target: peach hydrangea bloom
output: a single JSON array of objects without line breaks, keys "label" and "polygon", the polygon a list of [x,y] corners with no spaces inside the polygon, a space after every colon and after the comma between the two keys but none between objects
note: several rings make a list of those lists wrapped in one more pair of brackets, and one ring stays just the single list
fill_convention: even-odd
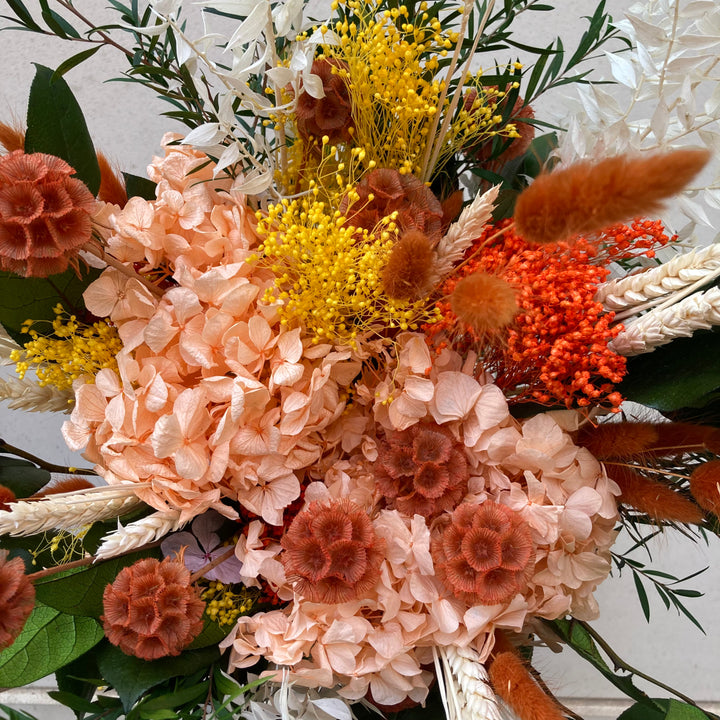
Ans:
[{"label": "peach hydrangea bloom", "polygon": [[[343,696],[357,700],[369,692],[378,703],[391,705],[409,698],[419,702],[427,695],[429,678],[421,667],[432,660],[433,645],[472,645],[485,659],[492,648],[492,633],[497,628],[519,631],[532,616],[555,618],[571,612],[577,617],[592,618],[597,608],[591,593],[610,571],[609,549],[614,539],[617,488],[607,479],[600,464],[547,414],[520,423],[510,417],[503,395],[492,385],[473,378],[462,358],[448,351],[431,363],[420,336],[407,334],[399,339],[397,361],[382,378],[364,374],[357,385],[356,405],[372,411],[376,423],[360,423],[352,416],[353,439],[344,456],[331,465],[323,478],[307,486],[304,507],[349,498],[369,515],[375,535],[388,544],[377,581],[361,598],[324,603],[291,582],[277,586],[278,595],[293,602],[284,609],[243,618],[224,645],[232,648],[231,666],[250,666],[260,657],[289,668],[292,681],[311,687],[341,685]],[[415,448],[404,460],[399,446],[383,450],[383,437],[396,433],[402,438],[411,428],[434,428],[462,449],[469,475],[463,495],[454,501],[456,510],[472,518],[486,508],[497,508],[493,516],[503,521],[496,528],[499,558],[472,558],[483,563],[483,588],[491,588],[489,571],[508,574],[503,589],[455,592],[447,570],[440,572],[449,557],[433,555],[434,543],[442,542],[446,514],[438,519],[387,507],[382,482],[376,482],[376,465],[386,452],[401,453],[383,461],[400,478],[403,472],[416,473],[416,466],[433,448]],[[428,382],[430,390],[420,396],[414,391],[416,379]]]}]

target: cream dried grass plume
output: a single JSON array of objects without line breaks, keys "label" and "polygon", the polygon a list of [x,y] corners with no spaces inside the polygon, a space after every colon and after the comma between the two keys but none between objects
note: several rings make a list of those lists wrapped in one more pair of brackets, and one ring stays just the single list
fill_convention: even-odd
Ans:
[{"label": "cream dried grass plume", "polygon": [[675,293],[699,282],[705,284],[713,280],[720,272],[720,244],[714,244],[705,248],[678,255],[658,266],[630,275],[608,281],[599,287],[595,299],[603,304],[606,310],[619,312],[618,319],[646,308],[651,305],[660,303],[665,296]]},{"label": "cream dried grass plume", "polygon": [[60,412],[69,413],[72,409],[75,394],[71,391],[64,391],[50,385],[41,386],[35,381],[25,378],[12,378],[4,379],[0,378],[0,401],[6,401],[10,409],[32,412]]},{"label": "cream dried grass plume", "polygon": [[652,352],[655,348],[666,344],[679,337],[690,337],[696,330],[707,329],[720,324],[720,288],[715,287],[703,293],[695,293],[668,307],[658,307],[627,324],[624,330],[610,343],[609,348],[622,355],[631,356]]},{"label": "cream dried grass plume", "polygon": [[181,511],[160,511],[122,527],[118,520],[118,529],[105,536],[95,555],[98,560],[108,559],[156,541],[171,532],[179,530],[186,524],[186,520],[181,520]]},{"label": "cream dried grass plume", "polygon": [[457,221],[450,226],[446,234],[439,242],[435,250],[435,261],[431,283],[436,284],[452,271],[453,267],[462,260],[464,253],[474,240],[479,237],[485,225],[490,221],[495,203],[500,189],[499,185],[491,188],[483,194],[478,194],[475,198],[461,213]]},{"label": "cream dried grass plume", "polygon": [[443,703],[446,712],[447,720],[502,720],[502,714],[494,692],[489,682],[487,672],[477,653],[470,648],[450,645],[445,647],[441,646],[433,649],[435,658],[436,674]]},{"label": "cream dried grass plume", "polygon": [[34,501],[20,500],[9,505],[9,510],[0,514],[0,534],[9,534],[15,536],[29,535],[52,530],[71,530],[78,529],[96,522],[120,516],[134,508],[142,502],[135,495],[135,486],[122,486],[101,487],[53,495],[47,498]]}]

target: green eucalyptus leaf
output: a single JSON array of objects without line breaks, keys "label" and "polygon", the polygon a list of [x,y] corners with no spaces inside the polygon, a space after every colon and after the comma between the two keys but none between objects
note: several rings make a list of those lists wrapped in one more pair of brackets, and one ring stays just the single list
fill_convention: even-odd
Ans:
[{"label": "green eucalyptus leaf", "polygon": [[85,183],[93,195],[97,195],[100,185],[100,172],[95,151],[81,110],[70,88],[62,77],[54,77],[54,71],[36,63],[36,74],[31,86],[28,107],[25,147],[26,152],[41,152],[57,156],[63,159],[73,167],[78,178]]},{"label": "green eucalyptus leaf", "polygon": [[[49,471],[39,468],[29,461],[17,458],[0,455],[0,484],[11,490],[18,499],[26,498],[37,492],[51,480],[51,475]],[[2,441],[0,441],[0,453],[4,452]]]},{"label": "green eucalyptus leaf", "polygon": [[98,45],[78,53],[65,60],[58,66],[53,75],[53,81],[57,78],[63,75],[73,68],[80,64],[94,55],[102,46]]},{"label": "green eucalyptus leaf", "polygon": [[206,668],[220,658],[220,652],[217,646],[184,652],[177,657],[170,657],[152,661],[145,661],[138,658],[126,655],[118,648],[112,645],[107,645],[98,651],[98,665],[103,678],[116,690],[126,711],[130,710],[141,696],[153,687],[173,677],[183,677],[202,668]]},{"label": "green eucalyptus leaf", "polygon": [[56,317],[52,308],[61,303],[66,310],[82,319],[86,314],[82,300],[82,294],[88,285],[100,275],[99,270],[89,269],[79,278],[71,268],[63,273],[44,278],[25,278],[6,272],[0,272],[0,323],[17,344],[23,345],[31,339],[28,335],[21,333],[22,323],[27,320],[52,322]]},{"label": "green eucalyptus leaf", "polygon": [[651,352],[628,359],[628,373],[617,389],[625,398],[654,408],[662,412],[676,411],[685,408],[701,408],[717,397],[720,387],[720,333],[711,331],[699,331],[689,338],[680,338]]},{"label": "green eucalyptus leaf", "polygon": [[60,612],[37,601],[36,606],[20,634],[12,645],[0,654],[0,687],[19,687],[44,677],[60,668],[86,652],[100,641],[103,637],[102,627],[92,618],[71,616]]},{"label": "green eucalyptus leaf", "polygon": [[80,568],[68,570],[36,581],[35,586],[37,599],[56,610],[73,615],[99,618],[103,612],[103,594],[106,586],[115,580],[120,570],[143,558],[150,557],[161,557],[159,552],[156,548],[154,552],[141,551]]}]

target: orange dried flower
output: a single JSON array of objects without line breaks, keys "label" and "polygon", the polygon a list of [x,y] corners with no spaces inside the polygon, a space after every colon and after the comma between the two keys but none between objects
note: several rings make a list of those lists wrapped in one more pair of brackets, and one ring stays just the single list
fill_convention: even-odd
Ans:
[{"label": "orange dried flower", "polygon": [[2,611],[0,615],[0,650],[10,646],[20,633],[33,609],[35,598],[35,590],[31,582],[25,574],[23,561],[19,558],[8,559],[8,551],[0,549],[0,607]]},{"label": "orange dried flower", "polygon": [[348,500],[337,500],[326,504],[316,501],[311,503],[307,509],[297,515],[281,540],[281,544],[285,551],[281,556],[287,578],[296,592],[313,602],[330,603],[341,603],[361,597],[375,585],[379,577],[380,566],[385,550],[385,541],[376,536],[367,513],[360,507]]},{"label": "orange dried flower", "polygon": [[433,257],[432,245],[424,233],[412,230],[404,233],[393,246],[389,259],[382,276],[383,290],[390,298],[402,300],[413,300],[423,295],[428,283],[433,265]]},{"label": "orange dried flower", "polygon": [[165,558],[162,562],[149,557],[121,570],[114,582],[106,587],[103,597],[104,614],[101,618],[107,638],[125,653],[146,660],[153,660],[161,657],[178,655],[201,631],[203,625],[202,616],[206,604],[199,598],[199,592],[190,582],[190,572],[180,561]]},{"label": "orange dried flower", "polygon": [[71,176],[75,171],[60,158],[42,153],[26,154],[20,150],[0,158],[0,268],[28,277],[44,277],[64,271],[79,249],[90,240],[92,230],[90,217],[95,208],[95,199],[84,184]]},{"label": "orange dried flower", "polygon": [[41,498],[51,495],[72,492],[88,489],[94,487],[92,483],[86,479],[81,477],[74,476],[53,481],[32,496],[32,498]]},{"label": "orange dried flower", "polygon": [[675,522],[691,524],[699,524],[703,518],[703,513],[697,505],[686,497],[662,482],[645,477],[630,468],[619,465],[607,463],[606,468],[608,476],[616,482],[621,490],[619,502],[633,507],[658,522]]},{"label": "orange dried flower", "polygon": [[566,240],[575,235],[594,233],[614,224],[642,216],[654,214],[662,208],[662,201],[678,193],[707,163],[711,153],[704,149],[681,149],[666,153],[637,157],[617,156],[598,161],[581,161],[569,167],[539,176],[518,198],[515,209],[515,223],[519,233],[527,240],[534,243],[549,243]]},{"label": "orange dried flower", "polygon": [[462,444],[456,441],[448,429],[434,424],[417,424],[406,430],[389,434],[384,440],[378,440],[378,459],[374,464],[375,481],[389,508],[398,510],[409,517],[418,514],[430,519],[446,511],[453,510],[466,494],[469,471]]},{"label": "orange dried flower", "polygon": [[5,511],[9,509],[9,503],[15,502],[16,497],[13,491],[3,485],[0,485],[0,510]]},{"label": "orange dried flower", "polygon": [[522,660],[516,652],[504,651],[496,654],[489,666],[488,673],[491,684],[496,693],[512,710],[520,720],[565,720],[566,715],[556,701],[552,698],[537,684]]},{"label": "orange dried flower", "polygon": [[588,449],[594,457],[600,460],[631,458],[647,452],[650,447],[657,444],[659,435],[655,425],[651,423],[631,422],[610,422],[594,426],[588,422],[577,434],[576,444]]},{"label": "orange dried flower", "polygon": [[482,348],[485,368],[495,374],[495,381],[511,402],[533,401],[545,404],[562,403],[569,407],[604,403],[617,407],[623,399],[614,388],[626,372],[626,359],[608,349],[608,343],[621,332],[622,326],[611,326],[615,314],[606,312],[594,298],[598,285],[607,278],[608,270],[594,263],[597,256],[596,246],[581,238],[570,246],[564,243],[545,246],[532,246],[508,228],[509,220],[495,225],[488,225],[467,251],[465,264],[441,286],[446,299],[436,304],[442,316],[439,321],[424,328],[439,349],[450,342],[460,352],[493,339],[478,334],[458,319],[450,300],[461,280],[474,273],[483,272],[500,278],[513,289],[519,311],[498,342]]},{"label": "orange dried flower", "polygon": [[401,234],[407,231],[418,231],[423,233],[434,246],[441,237],[443,225],[443,209],[441,203],[429,188],[415,176],[408,174],[400,174],[397,170],[390,168],[378,168],[368,172],[355,189],[360,198],[350,206],[347,196],[340,202],[339,211],[348,218],[348,222],[356,227],[373,231],[383,218],[397,212],[396,223]]},{"label": "orange dried flower", "polygon": [[352,120],[352,105],[349,91],[345,82],[337,71],[347,69],[347,63],[333,58],[322,58],[314,61],[311,70],[312,74],[319,76],[322,82],[324,97],[316,99],[303,89],[299,94],[296,106],[297,125],[300,136],[307,141],[311,136],[318,140],[327,135],[331,143],[350,140],[349,130]]},{"label": "orange dried flower", "polygon": [[449,523],[440,536],[433,540],[431,550],[436,569],[437,575],[454,595],[469,604],[495,605],[507,602],[523,589],[532,570],[534,554],[530,530],[518,514],[506,506],[487,501],[481,505],[462,504],[455,509]]},{"label": "orange dried flower", "polygon": [[496,335],[511,323],[519,310],[516,299],[516,291],[504,280],[496,276],[482,272],[476,272],[461,279],[455,286],[450,299],[450,305],[457,318],[471,328],[477,338],[486,338]]},{"label": "orange dried flower", "polygon": [[690,489],[691,493],[700,506],[706,510],[720,517],[720,460],[714,460],[705,463],[696,468],[691,475],[690,480]]}]

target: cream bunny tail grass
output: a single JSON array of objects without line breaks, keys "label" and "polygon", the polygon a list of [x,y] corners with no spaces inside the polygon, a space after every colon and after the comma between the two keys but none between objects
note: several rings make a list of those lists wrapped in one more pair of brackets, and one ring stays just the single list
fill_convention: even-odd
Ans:
[{"label": "cream bunny tail grass", "polygon": [[185,525],[186,521],[181,521],[181,511],[157,512],[122,527],[118,520],[118,529],[105,536],[95,555],[98,560],[104,560],[140,547],[157,540],[169,533],[178,530]]},{"label": "cream bunny tail grass", "polygon": [[42,386],[32,380],[15,378],[4,379],[0,378],[0,401],[6,401],[10,409],[32,412],[63,412],[67,413],[71,411],[74,398],[73,392],[61,390],[50,385]]},{"label": "cream bunny tail grass", "polygon": [[515,209],[515,222],[518,233],[527,241],[541,244],[567,240],[576,235],[587,235],[624,221],[657,213],[662,207],[663,201],[680,192],[708,161],[710,154],[706,149],[680,149],[668,153],[630,156],[621,155],[598,161],[582,161],[568,167],[539,176],[519,197]]},{"label": "cream bunny tail grass", "polygon": [[474,649],[452,646],[433,648],[437,679],[446,714],[447,720],[502,720],[502,715],[494,692],[489,683],[487,672]]},{"label": "cream bunny tail grass", "polygon": [[127,513],[142,502],[135,495],[136,486],[120,485],[122,486],[99,487],[85,490],[53,495],[47,498],[34,501],[21,500],[10,504],[8,511],[0,513],[0,534],[9,534],[15,536],[29,535],[55,529],[70,530],[79,528]]},{"label": "cream bunny tail grass", "polygon": [[446,234],[439,242],[435,250],[435,262],[431,281],[435,284],[445,277],[462,258],[465,252],[470,245],[481,233],[484,226],[491,218],[492,212],[500,189],[499,185],[493,187],[483,194],[478,194],[472,202],[462,212],[457,221],[450,226]]}]

